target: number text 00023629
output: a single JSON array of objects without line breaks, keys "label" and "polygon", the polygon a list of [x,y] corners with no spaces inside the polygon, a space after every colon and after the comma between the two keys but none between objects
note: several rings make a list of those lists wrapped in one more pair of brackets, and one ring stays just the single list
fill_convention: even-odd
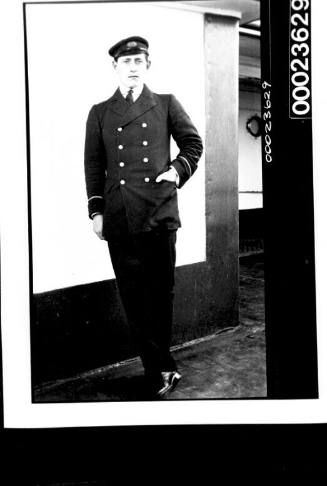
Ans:
[{"label": "number text 00023629", "polygon": [[309,0],[291,0],[290,5],[290,97],[290,118],[310,118],[311,114],[311,105],[310,101],[311,97],[310,80],[310,4]]},{"label": "number text 00023629", "polygon": [[271,85],[266,80],[262,84],[264,104],[263,105],[264,134],[264,160],[268,163],[272,163],[272,157],[271,142],[272,142],[270,134],[272,128],[271,113],[270,108],[271,110]]}]

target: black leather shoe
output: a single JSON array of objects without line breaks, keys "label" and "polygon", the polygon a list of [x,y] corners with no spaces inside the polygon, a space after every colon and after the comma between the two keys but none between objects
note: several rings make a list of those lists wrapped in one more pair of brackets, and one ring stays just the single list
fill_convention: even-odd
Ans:
[{"label": "black leather shoe", "polygon": [[161,372],[162,379],[163,383],[162,387],[158,390],[157,395],[160,397],[162,397],[168,393],[173,391],[182,377],[182,375],[176,371],[171,371],[167,372]]}]

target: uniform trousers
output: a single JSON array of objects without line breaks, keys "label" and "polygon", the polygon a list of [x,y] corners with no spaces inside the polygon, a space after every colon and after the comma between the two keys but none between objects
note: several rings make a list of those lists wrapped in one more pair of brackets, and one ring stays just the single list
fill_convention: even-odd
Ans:
[{"label": "uniform trousers", "polygon": [[122,303],[129,323],[130,328],[143,364],[146,376],[156,376],[162,371],[173,371],[177,369],[176,364],[170,352],[171,335],[172,331],[176,252],[176,230],[161,229],[134,234],[125,233],[112,239],[108,238],[108,246]]}]

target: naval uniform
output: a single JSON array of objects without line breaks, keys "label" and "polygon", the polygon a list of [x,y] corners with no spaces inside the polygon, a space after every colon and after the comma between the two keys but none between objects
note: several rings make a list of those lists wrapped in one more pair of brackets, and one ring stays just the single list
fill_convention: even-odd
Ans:
[{"label": "naval uniform", "polygon": [[[85,172],[89,217],[99,213],[103,214],[103,236],[107,241],[121,299],[146,372],[152,374],[162,371],[176,370],[176,365],[170,353],[170,346],[173,311],[176,230],[181,226],[178,208],[176,183],[167,181],[155,182],[157,176],[166,171],[172,166],[178,174],[178,188],[182,187],[195,171],[203,149],[199,134],[178,100],[172,94],[155,94],[145,84],[141,93],[133,104],[129,105],[118,88],[111,98],[92,107],[87,120],[85,144]],[[170,140],[172,136],[180,150],[174,161],[170,160]]]}]

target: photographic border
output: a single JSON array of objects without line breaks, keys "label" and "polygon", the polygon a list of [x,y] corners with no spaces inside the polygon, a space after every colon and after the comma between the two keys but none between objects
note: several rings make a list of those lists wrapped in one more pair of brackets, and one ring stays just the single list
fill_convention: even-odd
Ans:
[{"label": "photographic border", "polygon": [[[283,364],[290,362],[290,357],[287,352],[287,348],[283,346],[282,353],[280,353],[280,347],[277,355],[279,356],[277,365],[273,368],[270,364],[270,370],[271,376],[275,381],[275,382],[279,387],[274,398],[298,398],[298,389],[296,386],[290,390],[289,385],[292,381],[292,377],[294,376],[294,372],[295,368],[294,365],[294,361],[292,358],[292,367],[291,372],[284,374],[280,375],[279,371],[282,367]],[[305,368],[303,360],[303,350],[307,350],[307,334],[300,336],[299,340],[295,341],[299,345],[296,356],[297,359],[295,361],[297,365],[300,364],[302,370]],[[272,22],[271,25],[276,36],[278,30],[280,33],[280,29],[285,25],[285,20],[284,18],[283,26],[279,25],[277,29],[276,16],[281,16],[282,12],[279,4],[279,9],[277,14],[275,10],[271,17]],[[286,121],[283,118],[284,113],[279,113],[277,109],[274,114],[275,128],[278,123],[278,116],[280,116],[280,126],[278,126],[278,134],[286,127],[282,123]],[[317,386],[316,380],[312,381],[310,380],[311,384],[309,385],[310,387],[307,392],[308,397],[315,395]],[[279,44],[274,36],[272,36],[272,57],[273,59],[279,47]],[[278,339],[277,339],[281,329],[275,328],[273,332],[275,350],[279,349],[278,348]],[[293,333],[289,332],[289,334],[286,329],[286,336],[288,344],[292,342],[294,346],[294,337]],[[271,179],[266,183],[266,188],[263,190],[266,195],[266,201],[269,201],[269,187],[267,190],[267,184],[272,184]],[[314,375],[317,376],[316,367],[316,363],[314,359],[314,362],[309,365],[311,372],[313,371]],[[263,20],[264,10],[268,4],[263,0],[261,4],[261,17]],[[275,99],[278,99],[278,89],[282,89],[282,85],[277,83],[275,86]],[[281,390],[283,390],[281,380],[284,380],[284,386],[286,386],[286,395],[280,396]],[[314,268],[314,262],[312,262],[312,253],[310,253],[309,267],[312,272],[312,268]],[[278,143],[279,146],[280,142],[276,137],[276,130],[274,136],[274,151]],[[292,297],[298,298],[299,294],[295,291],[287,297],[293,296]],[[319,420],[319,416],[316,416],[308,420]],[[267,289],[269,294],[272,288],[270,283]],[[265,244],[267,242],[269,237],[266,232]],[[275,280],[276,287],[275,288],[275,292],[277,289],[277,284],[280,280]],[[312,215],[309,214],[309,220],[313,223],[312,219]],[[268,303],[268,307],[273,304],[271,299]],[[293,133],[293,137],[298,137],[298,133]],[[285,221],[285,226],[283,226],[283,229],[288,228],[288,227]],[[312,341],[312,328],[310,328],[311,338]],[[303,316],[302,314],[299,322],[302,322]],[[273,185],[271,186],[272,194],[274,189]],[[301,380],[304,375],[300,372]],[[272,62],[272,72],[274,68],[274,64]],[[310,280],[312,284],[312,275],[311,273]],[[313,333],[315,337],[315,326],[314,328]],[[309,211],[313,210],[312,209],[312,204],[311,205]],[[311,373],[309,373],[309,377],[313,377]],[[284,403],[285,406],[284,409],[286,413],[286,404]],[[311,185],[309,180],[309,191]],[[273,352],[273,348],[270,348],[272,354]],[[210,415],[209,420],[214,416]],[[269,227],[267,230],[269,236]],[[296,385],[299,385],[299,382],[297,381]],[[312,384],[314,393],[312,393]],[[242,423],[242,417],[239,422]],[[274,101],[274,105],[276,108],[276,104]],[[267,203],[264,207],[267,208]],[[313,238],[311,233],[310,238]],[[285,414],[289,417],[288,413]],[[279,62],[282,62],[281,58]],[[312,245],[312,239],[311,240],[310,240]],[[276,197],[274,193],[274,198]],[[296,372],[296,377],[298,374]],[[312,355],[310,359],[312,359]],[[291,397],[289,396],[291,393]],[[312,203],[312,196],[311,201]],[[18,3],[21,4],[21,2]],[[288,30],[288,24],[287,27]],[[290,173],[287,174],[290,175]],[[273,209],[270,210],[273,211]],[[269,243],[268,246],[269,249]],[[311,303],[312,306],[312,300]],[[312,313],[311,316],[312,319]],[[282,330],[285,331],[285,329]],[[294,358],[294,356],[291,357]]]}]

